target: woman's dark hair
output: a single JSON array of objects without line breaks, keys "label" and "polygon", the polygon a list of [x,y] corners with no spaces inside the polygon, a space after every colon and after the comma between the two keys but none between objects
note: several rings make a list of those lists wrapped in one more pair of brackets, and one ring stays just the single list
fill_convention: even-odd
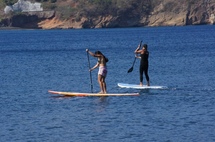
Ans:
[{"label": "woman's dark hair", "polygon": [[95,51],[95,54],[99,54],[104,55],[99,51]]},{"label": "woman's dark hair", "polygon": [[146,50],[147,52],[147,44],[144,44],[143,46]]},{"label": "woman's dark hair", "polygon": [[104,56],[105,57],[105,61],[108,62],[110,60]]},{"label": "woman's dark hair", "polygon": [[95,54],[99,54],[103,56],[104,56],[106,63],[107,62],[110,60],[103,55],[101,51],[95,51]]}]

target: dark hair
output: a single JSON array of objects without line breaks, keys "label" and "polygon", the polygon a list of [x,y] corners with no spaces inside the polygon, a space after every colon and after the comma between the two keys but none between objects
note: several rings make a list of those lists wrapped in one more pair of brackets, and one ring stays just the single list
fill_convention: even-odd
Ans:
[{"label": "dark hair", "polygon": [[99,54],[104,55],[99,51],[95,51],[95,54]]},{"label": "dark hair", "polygon": [[104,56],[106,63],[107,62],[110,60],[103,55],[101,51],[95,51],[95,54],[99,54],[103,56]]},{"label": "dark hair", "polygon": [[147,44],[144,44],[143,46],[147,51]]},{"label": "dark hair", "polygon": [[105,61],[108,62],[110,60],[104,56],[105,57]]}]

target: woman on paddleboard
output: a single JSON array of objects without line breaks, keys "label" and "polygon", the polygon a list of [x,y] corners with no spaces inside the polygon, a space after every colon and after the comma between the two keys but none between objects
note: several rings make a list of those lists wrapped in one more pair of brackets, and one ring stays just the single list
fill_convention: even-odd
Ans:
[{"label": "woman on paddleboard", "polygon": [[141,59],[140,64],[139,70],[140,76],[140,86],[143,86],[143,71],[144,73],[146,78],[147,84],[147,86],[150,86],[148,72],[148,61],[149,53],[147,49],[147,44],[144,44],[142,49],[140,49],[140,44],[135,51],[134,51],[136,55],[135,56],[136,58],[140,58]]},{"label": "woman on paddleboard", "polygon": [[96,57],[98,58],[98,62],[97,63],[94,67],[89,70],[90,71],[94,70],[95,68],[99,67],[98,76],[98,81],[101,91],[98,93],[104,94],[102,93],[106,94],[107,92],[106,88],[106,84],[105,80],[107,73],[107,68],[106,63],[108,62],[108,58],[107,58],[99,51],[97,51],[94,53],[90,51],[88,50],[90,49],[86,49],[86,53],[87,51],[91,56]]}]

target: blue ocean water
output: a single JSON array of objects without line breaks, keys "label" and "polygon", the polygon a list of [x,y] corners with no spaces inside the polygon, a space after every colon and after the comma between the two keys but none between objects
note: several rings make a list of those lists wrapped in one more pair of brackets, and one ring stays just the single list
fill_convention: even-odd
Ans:
[{"label": "blue ocean water", "polygon": [[[215,68],[214,64],[215,58],[215,26],[205,26],[166,27],[131,28],[111,29],[33,30],[0,30],[0,111],[0,141],[15,142],[32,141],[39,142],[43,141],[80,142],[86,141],[121,142],[146,142],[150,141],[157,142],[215,142],[215,73]],[[108,67],[108,75],[106,79],[108,92],[117,93],[139,92],[141,96],[111,97],[59,97],[48,93],[48,90],[83,92],[90,92],[90,75],[88,69],[88,61],[85,48],[89,48],[92,51],[100,50],[109,58]],[[148,49],[150,53],[149,62],[149,73],[151,85],[157,85],[168,86],[168,89],[162,90],[147,90],[123,89],[117,86],[118,82],[139,84],[139,77],[138,73],[139,63],[138,59],[135,64],[134,69],[131,73],[126,73],[132,65],[134,58],[134,51],[141,40],[148,45]],[[97,81],[97,70],[93,70],[92,75],[93,92],[99,92],[99,87]],[[97,63],[95,58],[90,57],[90,65],[93,66]]]}]

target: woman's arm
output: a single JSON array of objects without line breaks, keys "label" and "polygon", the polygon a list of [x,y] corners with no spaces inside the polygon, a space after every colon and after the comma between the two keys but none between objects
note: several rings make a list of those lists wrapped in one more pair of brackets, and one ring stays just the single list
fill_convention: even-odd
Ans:
[{"label": "woman's arm", "polygon": [[97,54],[92,53],[94,52],[89,51],[89,49],[86,49],[86,53],[87,51],[91,56],[96,57],[101,57],[101,55]]},{"label": "woman's arm", "polygon": [[137,54],[141,53],[140,46],[139,44],[137,48],[134,52],[134,53],[138,53]]},{"label": "woman's arm", "polygon": [[94,67],[89,70],[90,71],[91,71],[98,67],[99,65],[98,61],[97,63]]},{"label": "woman's arm", "polygon": [[97,64],[92,68],[89,70],[91,71],[98,67],[99,65],[98,61]]},{"label": "woman's arm", "polygon": [[92,56],[94,57],[96,55],[92,52],[88,50],[90,49],[86,49],[86,53],[87,52]]},{"label": "woman's arm", "polygon": [[136,58],[142,58],[136,54],[135,55]]}]

